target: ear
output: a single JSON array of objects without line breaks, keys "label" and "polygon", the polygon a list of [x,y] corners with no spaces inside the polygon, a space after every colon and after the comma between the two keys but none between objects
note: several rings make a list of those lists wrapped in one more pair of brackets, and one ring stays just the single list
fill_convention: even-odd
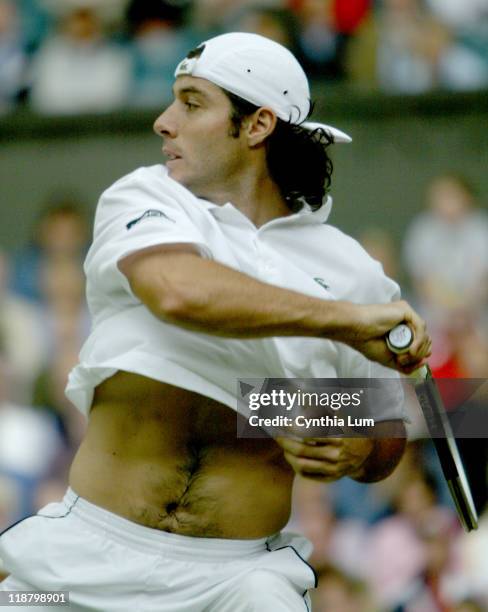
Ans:
[{"label": "ear", "polygon": [[249,117],[245,125],[245,131],[249,147],[255,147],[261,145],[274,130],[276,125],[277,119],[276,115],[273,110],[266,107],[261,107]]}]

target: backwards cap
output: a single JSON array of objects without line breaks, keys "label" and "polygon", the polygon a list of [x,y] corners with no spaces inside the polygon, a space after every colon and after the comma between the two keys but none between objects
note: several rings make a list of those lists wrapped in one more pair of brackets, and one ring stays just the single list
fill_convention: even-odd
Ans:
[{"label": "backwards cap", "polygon": [[202,53],[198,56],[183,59],[176,68],[175,77],[186,75],[203,78],[259,107],[264,106],[270,107],[280,119],[293,124],[299,124],[310,131],[321,128],[330,134],[335,142],[349,143],[353,140],[346,134],[334,127],[320,123],[304,122],[310,110],[310,93],[308,80],[302,68],[292,53],[282,45],[260,35],[248,33],[227,33],[205,41],[200,46]]}]

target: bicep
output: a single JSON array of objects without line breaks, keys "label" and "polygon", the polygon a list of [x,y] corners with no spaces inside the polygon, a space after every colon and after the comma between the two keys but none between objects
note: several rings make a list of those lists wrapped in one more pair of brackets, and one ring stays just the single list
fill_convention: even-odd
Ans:
[{"label": "bicep", "polygon": [[184,283],[191,282],[197,282],[197,278],[191,278],[191,263],[196,258],[201,260],[201,253],[197,246],[187,243],[174,243],[157,245],[136,251],[118,261],[117,266],[127,279],[134,295],[152,311],[158,314],[160,310],[171,310],[174,302],[179,299],[179,286]]}]

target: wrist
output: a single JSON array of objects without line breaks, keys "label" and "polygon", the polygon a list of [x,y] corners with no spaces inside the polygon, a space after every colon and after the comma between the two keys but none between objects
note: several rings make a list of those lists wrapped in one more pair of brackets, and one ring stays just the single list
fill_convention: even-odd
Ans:
[{"label": "wrist", "polygon": [[402,457],[406,444],[405,438],[379,438],[372,440],[373,444],[370,452],[360,468],[349,476],[354,480],[365,483],[377,482],[386,478],[392,473]]},{"label": "wrist", "polygon": [[330,301],[325,305],[323,319],[321,322],[322,337],[352,345],[357,338],[360,318],[360,306],[351,302],[343,301]]}]

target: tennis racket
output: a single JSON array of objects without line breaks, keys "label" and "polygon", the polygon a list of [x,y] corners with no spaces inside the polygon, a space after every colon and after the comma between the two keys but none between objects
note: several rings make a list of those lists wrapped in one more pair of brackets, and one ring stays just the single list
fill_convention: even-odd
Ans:
[{"label": "tennis racket", "polygon": [[[411,376],[414,380],[416,395],[439,459],[442,470],[447,483],[461,523],[467,532],[478,528],[478,518],[469,483],[460,453],[436,382],[428,365],[424,365],[414,372]],[[413,333],[407,324],[399,324],[386,335],[386,342],[390,350],[395,353],[402,353],[407,351],[413,340]]]}]

